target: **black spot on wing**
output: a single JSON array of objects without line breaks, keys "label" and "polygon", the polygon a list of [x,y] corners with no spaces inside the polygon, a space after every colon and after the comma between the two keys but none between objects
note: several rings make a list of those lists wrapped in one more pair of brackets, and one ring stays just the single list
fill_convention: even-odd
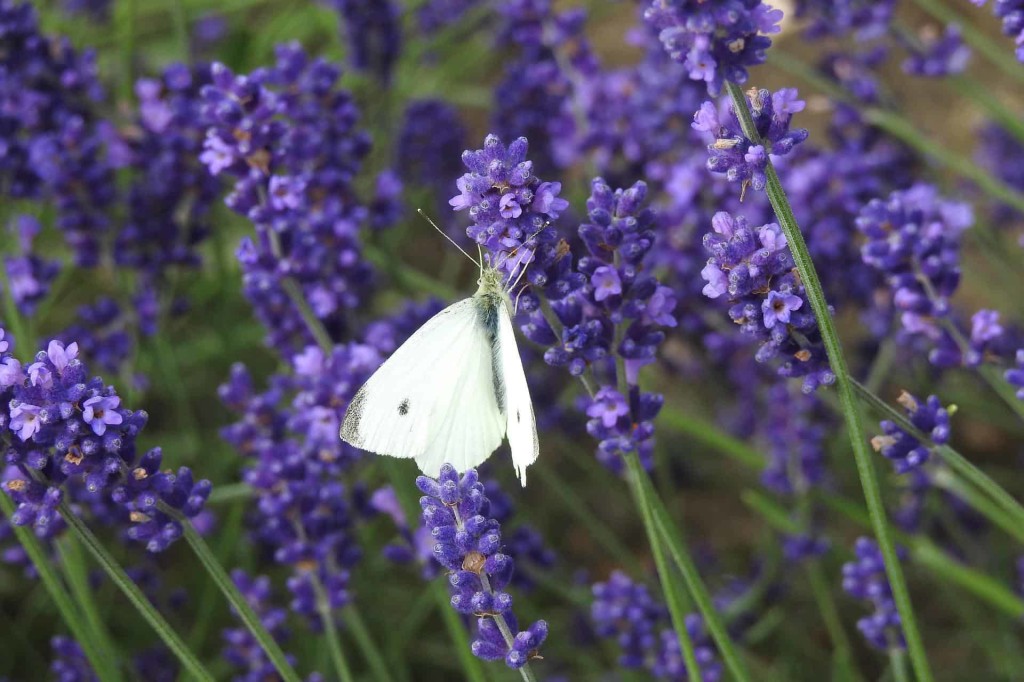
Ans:
[{"label": "black spot on wing", "polygon": [[409,410],[410,402],[408,398],[402,400],[398,407],[398,413],[400,416],[404,416],[408,414]]},{"label": "black spot on wing", "polygon": [[517,409],[516,412],[516,422],[520,424],[521,420],[520,410]]}]

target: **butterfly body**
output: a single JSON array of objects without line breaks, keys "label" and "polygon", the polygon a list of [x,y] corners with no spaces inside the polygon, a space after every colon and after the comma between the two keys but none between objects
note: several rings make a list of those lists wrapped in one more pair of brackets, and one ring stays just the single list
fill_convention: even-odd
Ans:
[{"label": "butterfly body", "polygon": [[378,454],[414,459],[425,474],[436,477],[442,465],[448,462],[461,472],[481,464],[508,437],[516,472],[525,486],[525,468],[535,460],[539,451],[533,409],[511,322],[511,304],[498,269],[483,268],[475,294],[444,309],[428,321],[399,347],[352,398],[339,433],[341,438],[352,445]]}]

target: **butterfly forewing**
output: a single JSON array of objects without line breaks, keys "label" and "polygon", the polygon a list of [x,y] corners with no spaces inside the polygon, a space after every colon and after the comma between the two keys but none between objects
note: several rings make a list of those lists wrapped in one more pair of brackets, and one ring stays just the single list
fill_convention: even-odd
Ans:
[{"label": "butterfly forewing", "polygon": [[401,346],[372,376],[351,401],[341,429],[341,438],[354,446],[379,454],[415,459],[424,474],[436,477],[443,463],[450,463],[462,472],[481,463],[500,445],[506,424],[496,397],[492,360],[492,346],[481,316],[480,301],[470,298],[453,304],[430,319]]},{"label": "butterfly forewing", "polygon": [[523,366],[510,317],[506,310],[502,307],[497,334],[497,355],[504,382],[507,438],[509,442],[513,463],[524,487],[526,484],[526,468],[538,458],[539,446],[534,413]]}]

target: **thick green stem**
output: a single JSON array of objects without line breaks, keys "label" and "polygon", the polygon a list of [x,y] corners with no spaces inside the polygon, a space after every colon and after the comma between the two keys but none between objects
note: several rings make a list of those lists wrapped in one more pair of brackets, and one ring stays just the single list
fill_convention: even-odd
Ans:
[{"label": "thick green stem", "polygon": [[380,682],[388,682],[391,676],[383,657],[360,614],[359,610],[350,605],[343,608],[343,618],[364,656],[374,677]]},{"label": "thick green stem", "polygon": [[[812,308],[817,319],[831,368],[835,376],[842,411],[850,439],[873,530],[885,560],[886,570],[900,616],[913,665],[920,682],[930,682],[933,678],[904,577],[887,520],[885,510],[860,412],[841,345],[823,289],[807,247],[774,167],[770,161],[765,169],[767,180],[767,194],[785,235]],[[753,121],[746,98],[737,84],[727,83],[728,90],[745,135],[757,144],[761,142]]]},{"label": "thick green stem", "polygon": [[[107,574],[110,579],[125,595],[194,679],[213,682],[214,678],[206,669],[185,643],[150,602],[138,587],[79,517],[73,512],[65,501],[61,503],[59,510],[66,523]],[[299,682],[297,677],[288,682]]]},{"label": "thick green stem", "polygon": [[354,678],[341,645],[340,636],[328,595],[318,575],[314,572],[309,575],[315,596],[317,612],[324,626],[324,633],[333,667],[338,680],[342,682],[354,682]]}]

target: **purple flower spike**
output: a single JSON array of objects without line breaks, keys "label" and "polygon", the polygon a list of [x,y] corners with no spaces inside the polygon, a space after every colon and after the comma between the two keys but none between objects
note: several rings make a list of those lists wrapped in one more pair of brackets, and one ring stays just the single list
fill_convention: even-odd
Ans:
[{"label": "purple flower spike", "polygon": [[461,613],[477,615],[478,635],[471,645],[472,654],[485,660],[504,660],[510,668],[519,669],[535,657],[547,634],[546,621],[537,621],[526,630],[516,634],[511,642],[505,640],[496,620],[501,618],[510,631],[516,632],[517,622],[511,609],[511,597],[503,591],[512,577],[512,560],[503,550],[503,543],[499,521],[492,516],[490,501],[474,468],[460,476],[450,464],[443,464],[437,480],[421,475],[416,480],[417,487],[427,495],[420,500],[423,523],[435,540],[432,556],[448,571],[452,606]]},{"label": "purple flower spike", "polygon": [[[883,434],[872,439],[873,448],[892,461],[897,474],[903,474],[919,468],[930,458],[930,448],[902,430],[891,421],[885,420],[880,423]],[[898,399],[911,422],[937,445],[948,443],[951,433],[950,419],[953,409],[943,407],[937,396],[931,395],[923,403],[905,390]]]},{"label": "purple flower spike", "polygon": [[690,79],[706,81],[710,95],[717,95],[726,81],[741,84],[747,81],[747,68],[763,63],[772,41],[765,34],[778,33],[782,12],[758,0],[652,0],[644,15],[645,20],[660,31],[659,37],[669,54],[688,68]]},{"label": "purple flower spike", "polygon": [[883,555],[874,540],[862,536],[855,542],[855,560],[843,565],[842,572],[842,588],[853,597],[870,603],[874,609],[874,614],[859,619],[857,626],[869,644],[879,650],[886,651],[893,647],[905,648],[900,619],[885,572]]},{"label": "purple flower spike", "polygon": [[763,190],[766,183],[765,170],[770,157],[784,157],[808,137],[808,130],[800,128],[790,129],[792,115],[804,109],[804,102],[797,99],[796,89],[782,89],[773,94],[764,89],[748,92],[747,97],[759,139],[753,141],[744,135],[731,101],[728,114],[721,116],[712,102],[705,102],[695,114],[692,129],[708,134],[713,140],[708,149],[707,169],[713,173],[725,175],[730,182],[739,182],[744,192],[748,186],[757,191]]}]

